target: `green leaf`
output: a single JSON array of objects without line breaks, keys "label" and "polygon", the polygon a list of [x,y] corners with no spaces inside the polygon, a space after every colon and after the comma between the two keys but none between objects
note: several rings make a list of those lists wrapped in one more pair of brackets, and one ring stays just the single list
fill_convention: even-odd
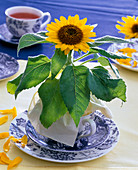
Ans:
[{"label": "green leaf", "polygon": [[109,60],[109,65],[112,70],[118,79],[119,77],[120,79],[119,69],[118,71],[117,67],[113,66]]},{"label": "green leaf", "polygon": [[52,75],[52,79],[55,78],[55,77],[62,68],[66,62],[67,58],[67,55],[63,54],[65,53],[59,49],[56,49],[54,54],[52,58],[51,71]]},{"label": "green leaf", "polygon": [[52,80],[48,79],[47,81],[42,84],[38,91],[40,97],[42,101],[43,105],[42,114],[41,112],[40,120],[43,126],[47,128],[53,124],[51,123],[53,123],[57,120],[67,112],[67,109],[65,105],[61,95],[60,92],[59,84],[59,80],[55,79]]},{"label": "green leaf", "polygon": [[26,47],[40,43],[50,43],[44,39],[46,39],[46,37],[43,37],[38,34],[26,34],[24,35],[20,38],[17,50],[17,52],[18,54],[20,50]]},{"label": "green leaf", "polygon": [[50,61],[47,57],[43,55],[41,55],[34,57],[30,57],[28,58],[28,62],[25,70],[18,87],[17,88],[15,92],[15,97],[17,97],[17,96],[22,90],[32,88],[30,87],[34,87],[43,81],[49,76],[50,70]]},{"label": "green leaf", "polygon": [[98,60],[99,63],[103,66],[108,66],[108,64],[118,79],[120,77],[118,69],[114,66],[112,65],[108,58],[103,57],[99,57]]},{"label": "green leaf", "polygon": [[40,31],[42,32],[39,32],[36,34],[46,38],[47,37],[49,37],[45,34],[48,32],[44,31]]},{"label": "green leaf", "polygon": [[15,94],[15,92],[20,82],[21,78],[23,74],[20,74],[18,77],[11,81],[8,81],[7,85],[7,89],[8,93],[13,94]]},{"label": "green leaf", "polygon": [[107,35],[108,36],[105,36],[95,39],[95,42],[93,43],[88,43],[90,47],[94,47],[99,46],[106,43],[133,43],[128,40],[116,37]]},{"label": "green leaf", "polygon": [[110,52],[100,48],[96,47],[92,47],[93,50],[95,50],[102,55],[112,59],[122,59],[131,58],[127,56],[122,54]]},{"label": "green leaf", "polygon": [[99,56],[98,61],[102,66],[108,66],[109,64],[109,60],[106,58],[104,57],[100,57]]},{"label": "green leaf", "polygon": [[130,43],[130,40],[128,40],[116,37],[107,35],[102,37],[96,39],[95,41],[98,42],[113,43]]},{"label": "green leaf", "polygon": [[119,98],[123,101],[126,101],[126,94],[125,96],[126,90],[126,86],[123,80],[121,79],[112,79],[110,75],[107,70],[100,66],[98,66],[90,70],[93,72],[89,72],[88,77],[88,84],[90,91],[91,89],[92,94],[96,96],[99,99],[101,99],[105,101],[110,101],[115,98]]},{"label": "green leaf", "polygon": [[63,98],[64,102],[70,113],[76,125],[77,126],[78,126],[80,119],[80,118],[84,113],[89,103],[90,96],[90,92],[88,87],[87,86],[87,75],[89,71],[88,71],[89,69],[87,67],[83,66],[67,66],[63,72],[61,77],[60,80],[60,88],[61,94]]}]

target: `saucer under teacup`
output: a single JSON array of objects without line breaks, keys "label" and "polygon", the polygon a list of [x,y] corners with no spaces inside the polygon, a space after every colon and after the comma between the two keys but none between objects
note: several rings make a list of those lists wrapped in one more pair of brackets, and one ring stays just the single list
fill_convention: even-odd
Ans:
[{"label": "saucer under teacup", "polygon": [[[81,134],[85,134],[89,133],[90,129],[90,125],[87,123],[86,122],[85,127],[83,131],[78,133],[74,146],[72,147],[56,141],[42,135],[41,135],[38,133],[36,131],[29,120],[28,121],[25,127],[26,133],[33,141],[41,146],[47,148],[45,149],[60,151],[60,152],[73,151],[71,152],[78,151],[84,151],[88,149],[91,149],[101,144],[107,139],[109,132],[110,129],[108,125],[104,119],[99,115],[103,115],[98,111],[95,111],[93,115],[92,114],[92,118],[96,124],[96,132],[92,135],[86,137],[82,137],[80,140],[79,137]],[[91,119],[91,114],[90,117]]]},{"label": "saucer under teacup", "polygon": [[2,40],[2,41],[17,45],[18,45],[19,41],[20,38],[13,36],[9,31],[6,25],[6,23],[5,23],[1,25],[0,26],[0,40]]},{"label": "saucer under teacup", "polygon": [[[119,132],[118,128],[114,122],[110,119],[106,117],[98,111],[96,114],[98,116],[97,119],[101,119],[105,120],[101,122],[101,128],[103,128],[105,126],[107,126],[108,132],[107,136],[104,142],[100,144],[95,147],[88,149],[84,150],[72,151],[64,149],[62,149],[62,152],[57,150],[58,149],[48,149],[38,144],[28,137],[28,141],[26,146],[24,147],[23,148],[21,143],[15,143],[16,146],[22,151],[28,154],[29,155],[39,159],[48,161],[64,163],[75,163],[88,161],[96,159],[104,155],[105,155],[113,149],[116,145],[119,139]],[[24,112],[19,114],[12,120],[12,121],[9,128],[9,132],[10,136],[14,136],[16,138],[20,138],[27,134],[25,128],[28,121],[27,111]]]},{"label": "saucer under teacup", "polygon": [[[1,40],[8,43],[18,45],[20,38],[13,36],[9,31],[6,25],[6,23],[5,23],[1,25],[0,26],[0,40]],[[41,34],[40,32],[37,33],[41,36],[45,36],[45,30],[42,29],[41,32],[42,30]]]}]

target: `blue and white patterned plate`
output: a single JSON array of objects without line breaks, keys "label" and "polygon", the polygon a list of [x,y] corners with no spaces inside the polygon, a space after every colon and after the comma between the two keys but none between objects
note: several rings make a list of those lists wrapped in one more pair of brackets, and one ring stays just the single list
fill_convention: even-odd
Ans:
[{"label": "blue and white patterned plate", "polygon": [[[74,152],[83,151],[94,148],[104,142],[107,138],[110,132],[110,128],[108,124],[104,118],[101,117],[99,117],[103,115],[101,113],[96,111],[91,115],[89,115],[89,118],[94,120],[96,124],[96,131],[93,135],[79,139],[77,136],[75,143],[73,147],[60,143],[49,138],[41,135],[37,133],[33,126],[32,126],[30,121],[27,122],[25,127],[27,135],[35,142],[40,145],[50,150],[65,152],[67,151],[70,152]],[[80,136],[85,134],[89,134],[91,130],[91,128],[89,123],[85,123],[84,129],[80,132],[79,131],[78,136]]]},{"label": "blue and white patterned plate", "polygon": [[8,42],[9,43],[18,45],[19,41],[19,38],[18,38],[14,36],[9,32],[7,27],[6,24],[2,24],[1,26],[0,24],[0,39],[5,42]]},{"label": "blue and white patterned plate", "polygon": [[7,54],[3,53],[0,52],[0,80],[3,80],[15,74],[15,72],[16,74],[19,68],[19,65],[16,59],[12,57]]},{"label": "blue and white patterned plate", "polygon": [[[57,148],[49,148],[49,149],[43,146],[38,144],[28,137],[28,141],[27,145],[23,148],[20,143],[15,143],[16,146],[24,152],[32,156],[40,159],[54,162],[69,163],[74,163],[87,161],[91,160],[96,159],[106,154],[112,150],[114,148],[118,141],[119,136],[119,132],[117,127],[113,121],[109,119],[104,117],[100,112],[95,112],[97,119],[101,120],[103,124],[103,128],[104,126],[108,126],[108,135],[107,135],[105,140],[100,144],[94,147],[88,146],[86,147],[89,147],[84,149],[79,148],[78,150],[73,150],[73,149],[69,151],[66,147],[61,148],[62,146],[61,144],[60,146],[60,150],[57,150]],[[15,137],[16,138],[20,138],[24,135],[26,134],[27,136],[25,128],[28,122],[27,111],[25,111],[17,116],[11,123],[9,130],[10,135]],[[99,138],[101,138],[99,133]],[[104,122],[103,120],[104,118]]]},{"label": "blue and white patterned plate", "polygon": [[130,39],[131,42],[134,42],[132,43],[119,43],[121,44],[114,43],[109,46],[107,50],[110,52],[116,53],[117,52],[121,54],[123,53],[117,51],[124,48],[128,48],[135,49],[137,50],[137,52],[133,53],[132,54],[132,59],[134,59],[130,62],[131,64],[131,66],[126,65],[122,64],[120,64],[117,60],[113,60],[112,58],[113,63],[114,62],[118,65],[124,68],[134,71],[138,72],[138,64],[137,65],[136,67],[133,67],[133,62],[134,60],[137,61],[137,64],[138,62],[138,42],[138,38],[133,38],[135,39]]}]

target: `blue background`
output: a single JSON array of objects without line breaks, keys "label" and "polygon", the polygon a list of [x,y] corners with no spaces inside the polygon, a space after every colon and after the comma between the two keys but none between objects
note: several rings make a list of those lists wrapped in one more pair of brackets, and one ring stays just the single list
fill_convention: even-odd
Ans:
[{"label": "blue background", "polygon": [[[94,30],[96,33],[98,38],[99,37],[109,35],[120,37],[124,38],[124,35],[119,33],[115,26],[117,22],[117,19],[121,21],[121,17],[126,17],[127,15],[134,16],[132,15],[138,16],[138,1],[136,0],[1,0],[0,3],[0,24],[6,23],[5,22],[5,9],[12,6],[28,6],[35,7],[43,11],[44,12],[48,11],[50,12],[52,17],[52,21],[54,21],[54,17],[55,18],[59,19],[61,15],[66,17],[70,15],[74,16],[75,14],[79,14],[80,18],[82,19],[86,17],[88,18],[87,24],[98,24],[98,25]],[[54,47],[50,47],[50,45],[48,44],[43,44],[41,45],[37,45],[30,47],[27,48],[21,51],[18,59],[27,59],[29,55],[30,56],[34,56],[40,54],[44,54],[48,56],[50,58],[53,54]],[[0,52],[3,52],[8,54],[16,58],[17,58],[17,47],[18,46],[7,43],[0,41]],[[110,44],[103,46],[103,48],[107,49],[108,45]]]}]

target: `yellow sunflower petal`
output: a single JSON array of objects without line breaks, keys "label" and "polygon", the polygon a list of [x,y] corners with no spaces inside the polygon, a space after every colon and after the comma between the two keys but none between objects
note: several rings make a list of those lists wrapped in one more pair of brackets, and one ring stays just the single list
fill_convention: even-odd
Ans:
[{"label": "yellow sunflower petal", "polygon": [[136,33],[134,33],[134,37],[137,38],[138,38],[138,32]]},{"label": "yellow sunflower petal", "polygon": [[67,46],[69,45],[63,44],[60,46],[61,50],[62,51],[63,51],[67,48],[69,47]]},{"label": "yellow sunflower petal", "polygon": [[81,50],[86,53],[88,50],[89,52],[89,45],[88,47],[84,46],[85,45],[81,43],[76,45],[75,46],[75,47]]},{"label": "yellow sunflower petal", "polygon": [[22,158],[20,157],[16,157],[14,160],[10,161],[10,162],[8,166],[8,170],[18,165],[22,160]]},{"label": "yellow sunflower petal", "polygon": [[12,136],[11,138],[10,136],[10,140],[11,140],[16,143],[21,143],[21,139],[18,139]]},{"label": "yellow sunflower petal", "polygon": [[126,48],[120,49],[117,51],[122,52],[128,53],[129,52],[133,53],[137,51],[136,49],[132,49],[128,47]]},{"label": "yellow sunflower petal", "polygon": [[74,45],[68,45],[68,47],[70,50],[74,49]]},{"label": "yellow sunflower petal", "polygon": [[3,139],[9,137],[9,132],[2,132],[4,133],[0,133],[0,139]]},{"label": "yellow sunflower petal", "polygon": [[83,37],[96,37],[96,33],[94,32],[90,32],[82,34],[85,36]]},{"label": "yellow sunflower petal", "polygon": [[138,25],[138,17],[136,17],[136,22]]},{"label": "yellow sunflower petal", "polygon": [[1,161],[5,163],[5,164],[9,164],[11,160],[9,158],[6,154],[7,153],[2,152],[1,157]]},{"label": "yellow sunflower petal", "polygon": [[68,16],[68,25],[69,25],[72,24],[70,25],[74,24],[74,17],[70,16]]},{"label": "yellow sunflower petal", "polygon": [[132,60],[130,59],[117,59],[117,61],[121,64],[131,66],[130,61]]},{"label": "yellow sunflower petal", "polygon": [[127,53],[127,56],[132,57],[132,53]]},{"label": "yellow sunflower petal", "polygon": [[136,67],[137,65],[137,61],[134,61],[133,67]]},{"label": "yellow sunflower petal", "polygon": [[13,120],[17,115],[17,111],[15,106],[13,109],[12,116],[13,114]]},{"label": "yellow sunflower petal", "polygon": [[62,43],[57,43],[59,44],[55,45],[55,48],[61,48]]},{"label": "yellow sunflower petal", "polygon": [[48,35],[50,38],[54,39],[58,39],[58,37],[56,33],[54,32],[53,31],[53,35],[51,31]]},{"label": "yellow sunflower petal", "polygon": [[54,19],[56,23],[61,22],[57,19]]},{"label": "yellow sunflower petal", "polygon": [[10,114],[12,111],[12,109],[7,109],[5,110],[0,110],[0,113],[3,114]]},{"label": "yellow sunflower petal", "polygon": [[21,139],[22,148],[23,146],[24,148],[27,144],[28,139],[26,135],[24,135]]},{"label": "yellow sunflower petal", "polygon": [[116,28],[120,30],[124,29],[121,27],[123,26],[118,25],[116,25]]},{"label": "yellow sunflower petal", "polygon": [[79,15],[77,13],[74,17],[74,20],[79,21]]},{"label": "yellow sunflower petal", "polygon": [[87,25],[82,26],[80,27],[83,32],[86,32],[87,29],[87,32],[91,32],[92,29],[91,26]]},{"label": "yellow sunflower petal", "polygon": [[80,21],[79,19],[79,15],[77,13],[73,18],[72,22],[74,22],[72,24],[78,25]]},{"label": "yellow sunflower petal", "polygon": [[62,26],[67,24],[67,21],[65,17],[63,16],[60,17],[61,24]]},{"label": "yellow sunflower petal", "polygon": [[96,40],[90,39],[86,42],[94,42]]},{"label": "yellow sunflower petal", "polygon": [[82,26],[80,25],[85,25],[87,21],[87,18],[83,18],[85,19],[80,20],[79,25]]},{"label": "yellow sunflower petal", "polygon": [[126,25],[126,23],[117,21],[117,23],[118,23],[124,26]]},{"label": "yellow sunflower petal", "polygon": [[10,138],[4,143],[3,148],[3,150],[6,152],[8,152],[10,148]]},{"label": "yellow sunflower petal", "polygon": [[0,164],[5,165],[7,164],[2,161],[1,160],[0,158]]},{"label": "yellow sunflower petal", "polygon": [[68,47],[64,52],[65,56],[66,55],[70,52],[70,49]]},{"label": "yellow sunflower petal", "polygon": [[1,125],[7,122],[8,120],[8,116],[4,116],[0,118],[0,125]]},{"label": "yellow sunflower petal", "polygon": [[80,50],[78,48],[74,46],[73,50],[76,51]]}]

